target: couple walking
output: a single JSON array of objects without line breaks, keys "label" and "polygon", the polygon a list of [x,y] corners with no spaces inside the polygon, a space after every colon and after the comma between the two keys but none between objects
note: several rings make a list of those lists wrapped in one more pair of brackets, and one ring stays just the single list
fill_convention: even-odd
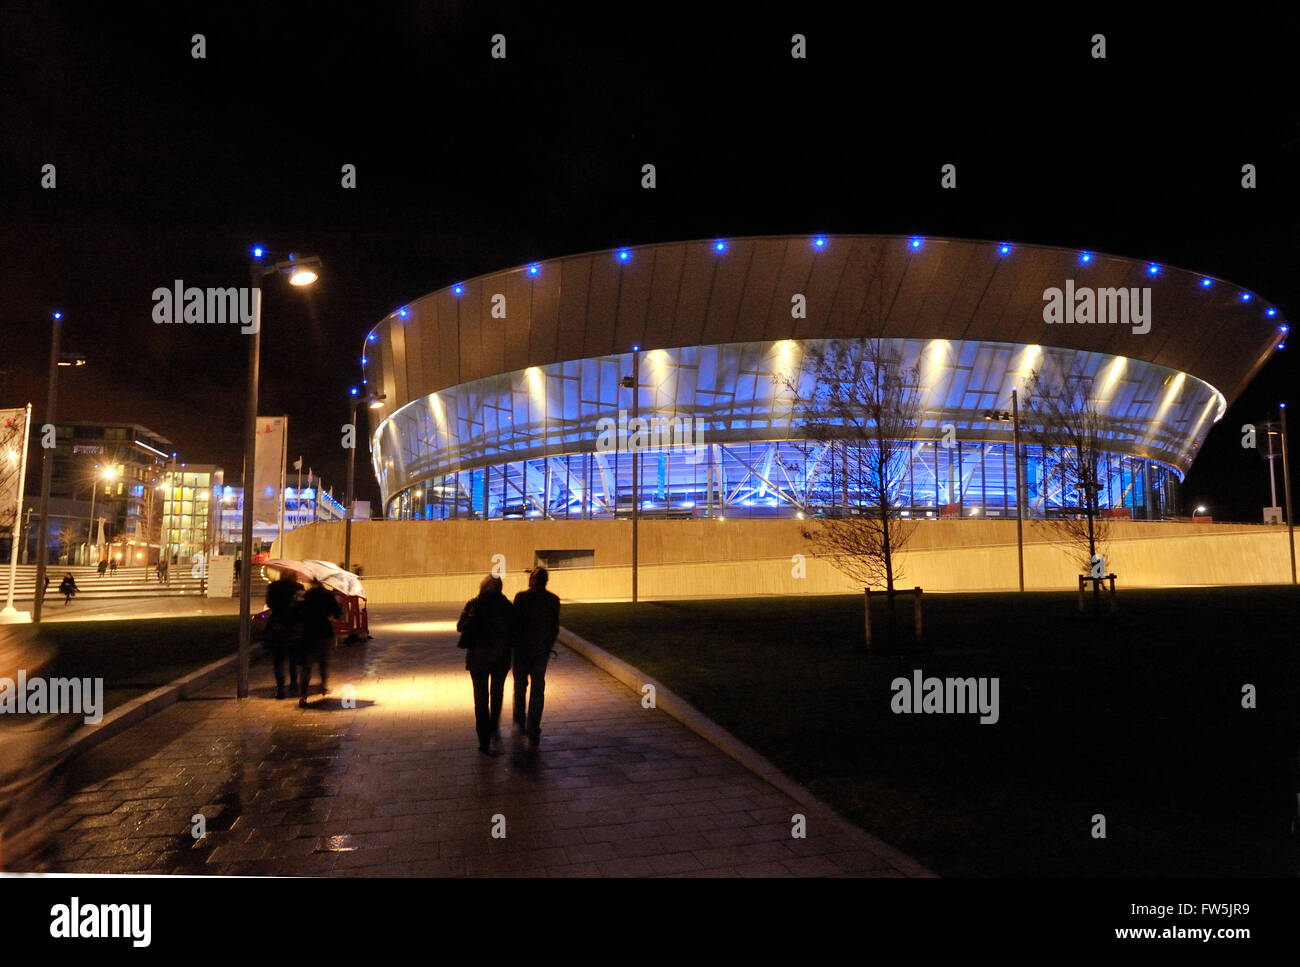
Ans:
[{"label": "couple walking", "polygon": [[547,664],[559,630],[559,597],[546,590],[548,572],[539,566],[530,573],[528,590],[516,594],[513,605],[502,593],[502,579],[489,575],[482,580],[478,596],[466,603],[456,627],[461,636],[459,646],[466,649],[466,667],[472,678],[479,751],[492,756],[490,741],[499,737],[499,720],[504,697],[505,674],[513,667],[514,688],[513,717],[518,731],[527,734],[531,747],[540,741]]},{"label": "couple walking", "polygon": [[265,631],[264,644],[271,653],[276,684],[276,699],[285,698],[285,665],[289,664],[290,690],[299,694],[299,707],[306,708],[312,665],[319,667],[322,694],[328,694],[328,667],[330,655],[337,643],[333,620],[343,616],[342,609],[332,591],[315,581],[306,589],[296,580],[294,573],[286,571],[268,586],[266,597],[269,613]]}]

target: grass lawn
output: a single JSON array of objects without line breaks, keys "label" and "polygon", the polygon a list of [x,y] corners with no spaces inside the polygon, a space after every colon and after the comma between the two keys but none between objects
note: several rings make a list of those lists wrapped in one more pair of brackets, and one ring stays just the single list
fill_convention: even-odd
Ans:
[{"label": "grass lawn", "polygon": [[[561,622],[667,685],[854,821],[945,876],[1294,876],[1300,868],[1296,843],[1289,834],[1300,731],[1300,654],[1295,622],[1300,593],[1288,587],[1120,591],[1118,615],[1097,621],[1078,614],[1073,593],[926,595],[923,646],[866,656],[857,650],[863,638],[861,596],[755,598],[630,604],[565,604]],[[895,714],[891,682],[916,670],[928,677],[998,677],[1000,720],[987,725],[971,714]],[[877,645],[886,622],[884,596],[872,595]],[[911,601],[900,597],[900,625],[910,639]],[[1105,815],[1106,839],[1092,838],[1094,813]],[[1257,688],[1256,709],[1242,709],[1242,688]]]},{"label": "grass lawn", "polygon": [[39,626],[40,642],[57,649],[47,676],[104,678],[104,712],[238,650],[238,615],[181,618],[44,623]]}]

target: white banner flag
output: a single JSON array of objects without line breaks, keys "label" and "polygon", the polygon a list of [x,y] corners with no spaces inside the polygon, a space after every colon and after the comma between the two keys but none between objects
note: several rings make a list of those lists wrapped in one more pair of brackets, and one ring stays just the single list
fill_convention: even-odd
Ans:
[{"label": "white banner flag", "polygon": [[253,513],[255,526],[278,528],[281,508],[280,490],[286,463],[287,416],[275,417],[259,417],[257,421],[256,445],[254,464],[254,480]]},{"label": "white banner flag", "polygon": [[26,408],[0,410],[0,534],[7,536],[12,530],[16,516],[20,510],[17,506],[19,491],[19,480],[24,468],[23,451],[26,427]]}]

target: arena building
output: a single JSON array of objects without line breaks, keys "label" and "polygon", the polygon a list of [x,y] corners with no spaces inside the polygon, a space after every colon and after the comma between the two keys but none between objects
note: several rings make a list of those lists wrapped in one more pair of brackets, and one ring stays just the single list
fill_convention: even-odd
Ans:
[{"label": "arena building", "polygon": [[[538,518],[568,520],[627,517],[636,492],[643,517],[764,518],[833,515],[862,500],[845,483],[833,440],[809,439],[798,400],[811,394],[804,359],[831,340],[881,339],[890,353],[918,367],[923,413],[905,469],[891,484],[905,513],[921,517],[1015,517],[1013,425],[1002,417],[1033,371],[1052,365],[1091,378],[1109,445],[1101,469],[1101,504],[1109,516],[1156,520],[1180,514],[1178,486],[1210,428],[1284,339],[1287,325],[1269,302],[1225,280],[1151,262],[1054,247],[937,238],[832,235],[736,238],[647,245],[553,259],[472,278],[421,297],[384,318],[366,337],[358,395],[372,401],[371,454],[387,520]],[[1051,478],[1038,446],[1024,445],[1024,502],[1030,518],[1069,512],[1076,499]]]}]

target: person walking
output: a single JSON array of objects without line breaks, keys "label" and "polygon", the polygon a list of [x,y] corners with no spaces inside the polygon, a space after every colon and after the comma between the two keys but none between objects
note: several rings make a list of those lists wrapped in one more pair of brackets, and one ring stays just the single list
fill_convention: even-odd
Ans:
[{"label": "person walking", "polygon": [[546,669],[558,634],[560,603],[556,595],[546,589],[549,575],[546,569],[539,566],[530,573],[528,590],[517,593],[513,603],[513,676],[514,684],[513,717],[519,731],[527,735],[531,746],[535,747],[540,741],[540,723],[544,706]]},{"label": "person walking", "polygon": [[319,667],[323,695],[328,695],[328,664],[330,654],[336,644],[336,634],[332,619],[342,618],[343,612],[333,592],[314,580],[311,587],[303,594],[297,608],[297,621],[299,629],[295,662],[298,666],[299,707],[306,708],[312,663]]},{"label": "person walking", "polygon": [[108,564],[110,575],[115,576],[118,566],[116,557],[110,557]]},{"label": "person walking", "polygon": [[298,692],[296,663],[290,658],[294,647],[296,624],[296,604],[305,591],[292,572],[286,571],[267,587],[266,603],[271,612],[267,620],[263,642],[272,658],[276,688],[276,699],[282,699],[286,696],[285,683],[285,664],[289,665],[289,688],[294,693]]},{"label": "person walking", "polygon": [[504,679],[510,668],[511,621],[512,607],[502,592],[502,580],[489,574],[481,581],[478,595],[466,603],[457,624],[457,630],[461,635],[459,646],[466,649],[466,668],[471,674],[475,709],[475,722],[480,753],[493,756],[490,744],[492,738],[499,736],[499,721],[504,695]]},{"label": "person walking", "polygon": [[109,563],[107,559],[98,561],[97,570],[98,576],[103,577],[108,569]]},{"label": "person walking", "polygon": [[60,585],[59,590],[65,597],[65,607],[69,604],[72,598],[79,590],[71,572],[67,572]]}]

